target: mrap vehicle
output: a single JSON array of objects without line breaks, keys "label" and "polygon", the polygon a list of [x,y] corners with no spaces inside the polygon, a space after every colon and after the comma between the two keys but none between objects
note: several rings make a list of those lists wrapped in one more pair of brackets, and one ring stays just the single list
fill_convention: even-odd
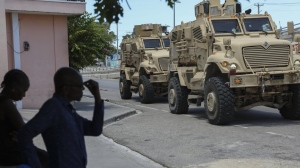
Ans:
[{"label": "mrap vehicle", "polygon": [[121,56],[120,79],[119,84],[120,94],[122,99],[129,99],[132,97],[132,93],[138,93],[140,98],[141,103],[152,103],[154,100],[154,96],[167,96],[168,80],[168,71],[169,53],[169,49],[170,41],[168,37],[167,26],[162,26],[159,24],[143,24],[139,25],[134,25],[133,38],[123,39],[120,45],[121,47]]},{"label": "mrap vehicle", "polygon": [[[220,125],[230,123],[233,119],[234,112],[246,110],[258,106],[265,106],[278,109],[283,118],[290,119],[300,119],[300,56],[293,48],[291,42],[279,39],[280,33],[270,15],[266,12],[263,14],[251,14],[249,9],[243,14],[241,10],[241,4],[235,0],[226,0],[224,4],[220,4],[220,0],[206,0],[194,6],[195,12],[196,20],[175,26],[171,32],[169,76],[168,97],[169,106],[171,113],[180,114],[187,113],[190,103],[194,103],[199,106],[204,102],[204,106],[208,120],[211,124]],[[295,35],[294,38],[297,43],[300,40],[299,35]],[[289,26],[290,33],[294,27]]]}]

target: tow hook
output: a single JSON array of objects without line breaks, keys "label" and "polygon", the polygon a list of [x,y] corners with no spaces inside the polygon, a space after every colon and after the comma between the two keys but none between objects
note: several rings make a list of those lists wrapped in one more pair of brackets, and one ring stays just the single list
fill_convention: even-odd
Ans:
[{"label": "tow hook", "polygon": [[260,77],[261,82],[262,84],[261,88],[262,94],[263,97],[264,95],[266,86],[265,85],[265,81],[271,80],[270,81],[274,78],[270,78]]}]

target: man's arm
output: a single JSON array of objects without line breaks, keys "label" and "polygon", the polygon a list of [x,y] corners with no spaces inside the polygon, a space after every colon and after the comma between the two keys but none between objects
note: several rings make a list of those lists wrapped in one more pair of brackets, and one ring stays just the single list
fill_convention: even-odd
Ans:
[{"label": "man's arm", "polygon": [[22,127],[18,134],[18,139],[21,152],[24,162],[34,168],[38,168],[42,167],[36,152],[35,147],[33,143],[33,138],[37,136],[39,134],[50,128],[53,123],[55,123],[56,118],[57,114],[55,108],[55,106],[53,102],[47,101],[35,116],[25,124],[23,128]]},{"label": "man's arm", "polygon": [[102,99],[101,101],[101,94],[100,96],[99,86],[97,82],[93,80],[89,80],[85,82],[84,83],[84,84],[90,91],[93,95],[95,100],[94,112],[92,121],[90,121],[81,117],[81,118],[83,122],[84,135],[95,136],[99,136],[102,132],[103,128],[104,110],[104,103]]}]

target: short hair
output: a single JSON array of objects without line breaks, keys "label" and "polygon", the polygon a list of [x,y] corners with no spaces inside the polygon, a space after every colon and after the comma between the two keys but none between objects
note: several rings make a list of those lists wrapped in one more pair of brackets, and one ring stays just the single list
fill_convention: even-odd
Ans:
[{"label": "short hair", "polygon": [[[59,92],[62,87],[66,85],[72,85],[72,84],[74,81],[75,80],[81,79],[81,77],[80,73],[75,69],[70,67],[63,67],[59,69],[58,69],[55,74],[54,77],[55,92]],[[80,77],[80,78],[76,78],[79,77]]]},{"label": "short hair", "polygon": [[12,86],[15,82],[17,85],[21,85],[22,84],[27,85],[29,86],[30,84],[28,76],[21,70],[17,69],[12,69],[8,71],[5,75],[0,88],[8,87],[12,87]]}]

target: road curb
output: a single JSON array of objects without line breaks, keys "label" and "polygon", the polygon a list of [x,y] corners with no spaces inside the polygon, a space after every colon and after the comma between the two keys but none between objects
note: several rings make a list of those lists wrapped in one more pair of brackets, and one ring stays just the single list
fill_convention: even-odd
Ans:
[{"label": "road curb", "polygon": [[[104,121],[104,126],[105,126],[112,123],[123,119],[133,115],[137,114],[137,112],[134,108],[133,110],[130,110],[122,114],[114,116],[105,120]],[[103,100],[114,105],[124,107],[126,106],[122,106],[111,102],[110,103],[108,99],[104,98],[103,99]],[[90,98],[93,98],[93,96],[91,95],[84,94],[83,96]]]},{"label": "road curb", "polygon": [[137,114],[136,110],[131,110],[133,111],[129,111],[123,114],[115,116],[111,118],[105,120],[104,122],[104,126],[105,126],[112,123],[120,120],[130,116],[133,115]]}]

